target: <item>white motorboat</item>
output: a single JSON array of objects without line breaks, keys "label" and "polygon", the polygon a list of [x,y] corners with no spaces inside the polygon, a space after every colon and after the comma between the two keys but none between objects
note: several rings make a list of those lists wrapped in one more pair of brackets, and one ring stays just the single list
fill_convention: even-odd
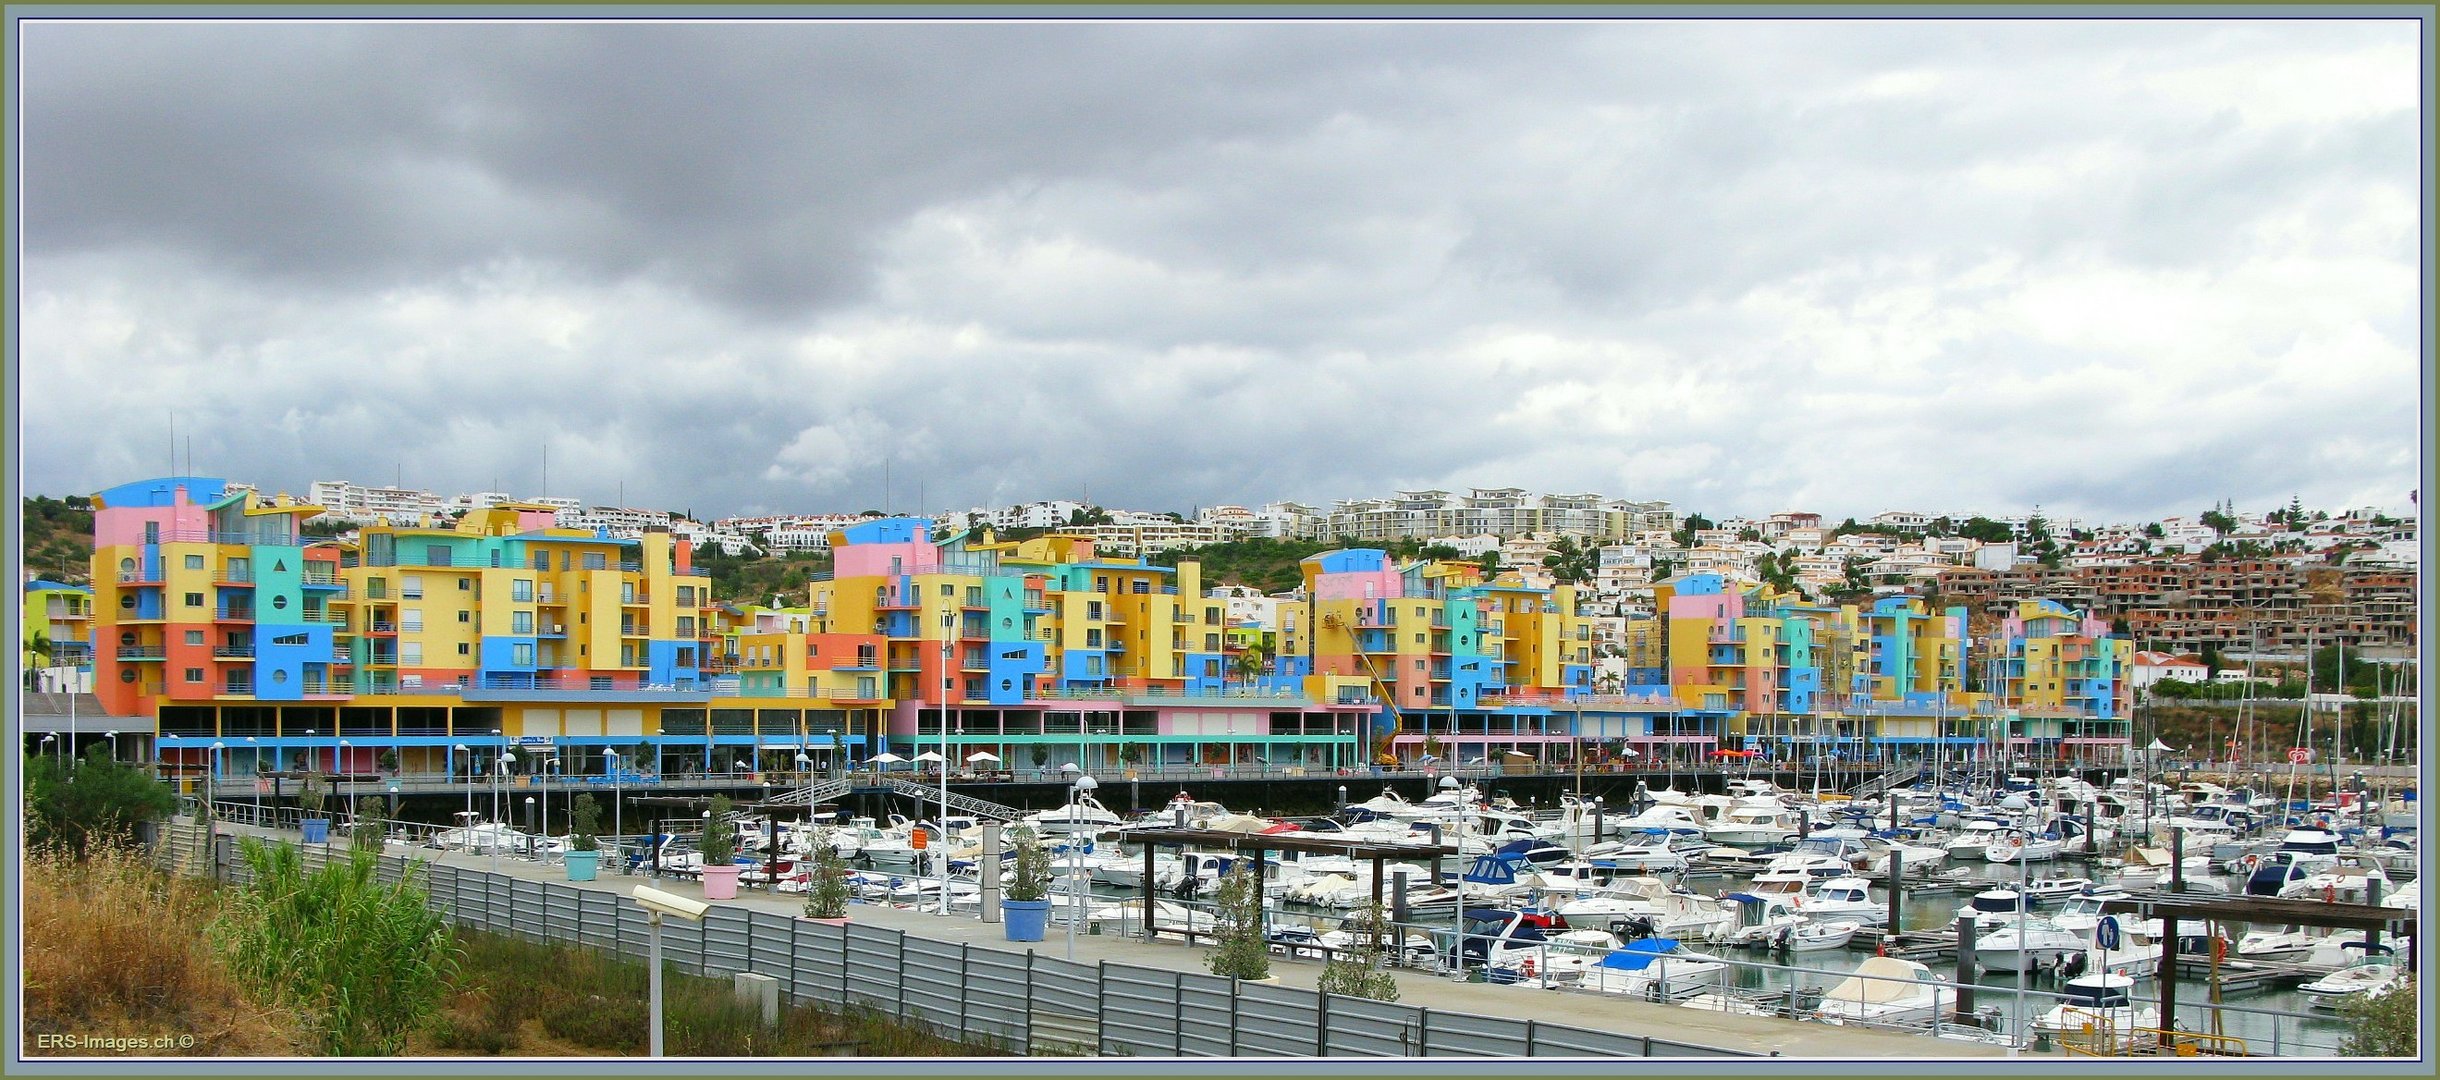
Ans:
[{"label": "white motorboat", "polygon": [[1998,819],[1979,817],[1966,820],[1956,834],[1942,845],[1948,860],[1954,862],[1985,861],[1989,847],[1995,842],[2005,839],[2011,826]]},{"label": "white motorboat", "polygon": [[2035,1030],[2050,1034],[2090,1052],[2111,1053],[2151,1044],[2160,1019],[2155,1006],[2135,1003],[2132,993],[2135,979],[2104,971],[2071,978],[2062,989],[2063,1001],[2034,1019]]},{"label": "white motorboat", "polygon": [[2405,973],[2392,956],[2375,955],[2364,957],[2349,966],[2298,987],[2299,992],[2306,996],[2311,1007],[2318,1009],[2334,1010],[2347,1000],[2377,995],[2404,977]]},{"label": "white motorboat", "polygon": [[1744,892],[1722,894],[1719,900],[1723,910],[1730,912],[1732,921],[1715,928],[1711,940],[1718,944],[1755,946],[1768,945],[1783,931],[1803,925],[1806,921],[1796,908],[1802,894],[1756,894]]},{"label": "white motorboat", "polygon": [[1781,929],[1769,942],[1770,947],[1776,950],[1794,953],[1827,951],[1844,948],[1863,927],[1861,923],[1850,921],[1821,921],[1809,919],[1803,922]]},{"label": "white motorboat", "polygon": [[2036,905],[2062,900],[2090,890],[2096,885],[2092,879],[2083,877],[2044,877],[2031,879],[2023,885]]},{"label": "white motorboat", "polygon": [[1814,1015],[1826,1023],[1886,1026],[1920,1026],[1948,1012],[1956,992],[1922,963],[1893,957],[1874,957],[1866,959],[1852,974],[1826,992]]},{"label": "white motorboat", "polygon": [[1985,851],[1985,860],[1994,863],[2004,863],[2045,861],[2057,858],[2064,847],[2064,840],[2056,836],[2016,833],[2001,841],[1992,843]]},{"label": "white motorboat", "polygon": [[1957,917],[1974,919],[1978,926],[1986,927],[2019,918],[2030,911],[2030,902],[2020,889],[2012,885],[2002,885],[1977,893],[1955,911]]},{"label": "white motorboat", "polygon": [[1710,955],[1685,949],[1677,940],[1668,938],[1647,938],[1630,942],[1586,969],[1575,985],[1580,989],[1644,1000],[1675,1002],[1726,986],[1729,965]]},{"label": "white motorboat", "polygon": [[1887,906],[1871,900],[1869,882],[1860,877],[1840,877],[1819,883],[1803,898],[1800,909],[1807,917],[1819,920],[1836,920],[1857,922],[1869,927],[1881,926],[1886,922]]},{"label": "white motorboat", "polygon": [[1794,813],[1772,797],[1732,806],[1720,820],[1704,830],[1704,837],[1713,843],[1747,847],[1783,843],[1800,832]]},{"label": "white motorboat", "polygon": [[1071,804],[1064,804],[1037,812],[1013,824],[1035,829],[1040,833],[1062,834],[1069,833],[1091,833],[1120,828],[1126,824],[1125,819],[1105,807],[1090,795],[1078,796]]},{"label": "white motorboat", "polygon": [[1976,962],[1986,970],[2026,971],[2063,962],[2067,957],[2084,951],[2086,946],[2083,940],[2051,921],[2037,917],[2015,919],[1990,928],[1977,936],[1974,946]]},{"label": "white motorboat", "polygon": [[2333,945],[2341,940],[2343,932],[2335,929],[2296,924],[2250,928],[2237,939],[2232,955],[2246,960],[2299,960],[2319,948]]}]

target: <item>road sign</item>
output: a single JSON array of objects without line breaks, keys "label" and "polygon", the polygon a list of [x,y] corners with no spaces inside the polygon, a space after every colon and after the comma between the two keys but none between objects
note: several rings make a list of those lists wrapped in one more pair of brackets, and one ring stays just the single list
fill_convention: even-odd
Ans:
[{"label": "road sign", "polygon": [[2095,944],[2104,951],[2113,951],[2119,948],[2121,939],[2119,923],[2114,916],[2102,916],[2095,926]]},{"label": "road sign", "polygon": [[2293,747],[2288,750],[2287,755],[2289,763],[2298,765],[2309,764],[2312,759],[2312,749],[2307,747]]}]

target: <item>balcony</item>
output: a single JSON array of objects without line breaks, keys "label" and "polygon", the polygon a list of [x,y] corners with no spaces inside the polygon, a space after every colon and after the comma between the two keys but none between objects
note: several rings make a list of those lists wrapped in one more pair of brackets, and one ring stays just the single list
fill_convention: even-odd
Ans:
[{"label": "balcony", "polygon": [[230,680],[220,690],[220,694],[224,696],[235,695],[251,695],[254,691],[254,686],[251,680]]},{"label": "balcony", "polygon": [[165,648],[157,646],[122,646],[117,649],[116,655],[119,660],[165,660]]},{"label": "balcony", "polygon": [[254,646],[248,645],[222,645],[214,648],[213,654],[216,659],[252,659],[256,654]]},{"label": "balcony", "polygon": [[228,586],[251,586],[256,583],[249,569],[232,569],[224,567],[215,571],[213,578],[214,584]]},{"label": "balcony", "polygon": [[391,621],[374,621],[368,625],[366,632],[373,635],[395,635],[398,630],[398,624]]},{"label": "balcony", "polygon": [[158,585],[162,583],[161,572],[157,569],[139,569],[131,571],[123,571],[117,575],[117,582],[121,584]]},{"label": "balcony", "polygon": [[294,617],[301,622],[312,624],[344,626],[347,620],[345,616],[335,612],[306,610]]},{"label": "balcony", "polygon": [[250,607],[220,609],[216,611],[213,622],[252,622],[255,618],[256,612]]},{"label": "balcony", "polygon": [[313,696],[350,695],[354,690],[353,679],[319,679],[308,677],[303,682],[301,691],[304,695]]}]

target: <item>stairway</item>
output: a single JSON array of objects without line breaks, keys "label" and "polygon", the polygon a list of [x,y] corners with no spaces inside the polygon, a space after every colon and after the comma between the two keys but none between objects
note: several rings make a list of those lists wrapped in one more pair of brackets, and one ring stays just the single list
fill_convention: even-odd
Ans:
[{"label": "stairway", "polygon": [[831,779],[810,784],[775,796],[768,801],[772,804],[813,806],[845,794],[852,789],[852,783],[844,779]]},{"label": "stairway", "polygon": [[[952,792],[947,797],[948,807],[981,817],[990,818],[1003,822],[1014,821],[1028,816],[1026,811]],[[921,803],[938,805],[941,800],[940,788],[891,777],[882,781],[883,786],[916,799]]]}]

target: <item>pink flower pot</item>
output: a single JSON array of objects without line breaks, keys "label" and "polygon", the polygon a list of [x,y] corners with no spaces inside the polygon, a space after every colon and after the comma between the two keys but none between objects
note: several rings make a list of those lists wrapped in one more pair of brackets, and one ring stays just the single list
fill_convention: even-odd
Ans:
[{"label": "pink flower pot", "polygon": [[739,867],[732,864],[727,866],[705,866],[702,871],[702,882],[705,899],[710,900],[732,900],[736,898]]}]

